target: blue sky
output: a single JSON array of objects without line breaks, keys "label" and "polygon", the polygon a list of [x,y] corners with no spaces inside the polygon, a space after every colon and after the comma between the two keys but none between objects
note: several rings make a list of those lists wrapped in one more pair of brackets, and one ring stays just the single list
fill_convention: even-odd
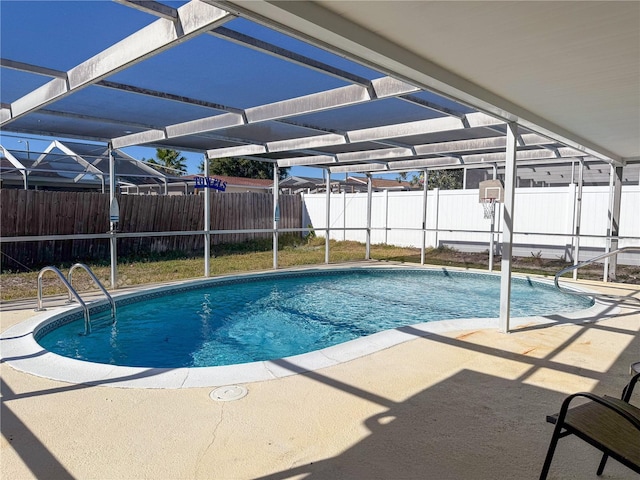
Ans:
[{"label": "blue sky", "polygon": [[[100,0],[64,1],[0,0],[0,52],[2,57],[60,70],[67,70],[155,20],[153,16],[110,1]],[[195,87],[201,98],[242,108],[294,96],[335,87],[337,80],[312,71],[300,73],[300,69],[285,62],[279,66],[283,70],[296,68],[296,80],[282,86],[281,76],[272,75],[273,65],[263,67],[259,62],[273,61],[273,57],[258,54],[245,48],[242,54],[251,55],[251,60],[226,59],[224,64],[232,67],[224,72],[212,70],[213,74],[202,76],[206,81],[194,77],[194,83],[203,82]],[[170,90],[191,73],[189,59],[180,59],[187,49],[173,49],[147,60],[147,70],[135,66],[115,75],[113,79],[146,88],[146,82],[153,81],[154,88]],[[380,77],[380,73],[242,19],[234,19],[225,26],[313,58],[370,79]],[[10,149],[26,150],[27,141],[31,152],[42,151],[52,139],[9,133],[0,134],[0,143]],[[10,102],[36,86],[14,80],[14,72],[6,72],[4,83],[0,77],[0,92],[3,102]],[[160,55],[166,55],[176,67],[173,72],[163,72],[163,76],[149,76],[149,65],[162,65]],[[255,71],[260,72],[260,88],[250,90],[254,98],[248,98],[246,89],[240,90],[237,79],[255,77]],[[153,158],[156,148],[143,147],[131,147],[123,150],[135,158]],[[186,158],[189,173],[196,173],[204,154],[181,151]],[[322,169],[295,166],[289,173],[295,175],[322,177]],[[237,50],[229,53],[220,49],[215,52],[216,56],[237,55]],[[185,2],[170,2],[175,8]],[[192,41],[194,47],[202,40],[197,38]],[[214,96],[217,91],[223,92],[218,99]],[[207,37],[207,42],[213,42],[213,37]]]}]

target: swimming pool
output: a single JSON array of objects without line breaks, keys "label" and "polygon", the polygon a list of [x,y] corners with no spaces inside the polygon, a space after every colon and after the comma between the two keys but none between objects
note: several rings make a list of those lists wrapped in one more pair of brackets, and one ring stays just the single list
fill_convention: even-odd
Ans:
[{"label": "swimming pool", "polygon": [[[82,336],[82,314],[77,307],[36,318],[6,331],[2,338],[30,340],[29,346],[13,349],[13,342],[4,342],[3,358],[19,352],[9,363],[16,367],[42,376],[76,382],[171,388],[255,381],[316,369],[356,358],[420,336],[442,331],[496,327],[499,313],[499,275],[409,267],[354,267],[346,269],[316,268],[304,271],[283,271],[204,280],[117,296],[118,319],[115,325],[96,326],[90,335]],[[514,277],[512,291],[512,319],[535,316],[539,320],[554,315],[570,319],[593,309],[591,300],[560,293],[549,283]],[[92,311],[92,321],[109,315]],[[283,368],[282,357],[296,366]],[[521,323],[535,320],[521,319]],[[158,376],[165,378],[158,384]]]},{"label": "swimming pool", "polygon": [[[492,275],[419,269],[378,269],[369,269],[281,274],[228,281],[136,302],[118,308],[117,322],[111,325],[109,311],[93,317],[93,321],[104,326],[95,328],[90,335],[83,335],[83,321],[79,319],[36,337],[39,343],[49,351],[68,357],[94,362],[127,366],[168,368],[217,366],[278,359],[325,348],[396,327],[456,318],[491,318],[499,315],[500,277]],[[515,278],[512,284],[512,314],[518,317],[568,312],[586,308],[594,303],[588,299],[566,295],[546,284]]]}]

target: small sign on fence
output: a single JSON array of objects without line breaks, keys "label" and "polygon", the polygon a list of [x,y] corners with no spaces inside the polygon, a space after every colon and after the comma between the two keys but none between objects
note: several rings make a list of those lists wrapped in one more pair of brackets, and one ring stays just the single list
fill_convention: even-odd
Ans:
[{"label": "small sign on fence", "polygon": [[222,181],[216,178],[206,177],[195,177],[195,189],[201,188],[205,188],[214,189],[220,191],[225,191],[227,185],[226,181]]}]

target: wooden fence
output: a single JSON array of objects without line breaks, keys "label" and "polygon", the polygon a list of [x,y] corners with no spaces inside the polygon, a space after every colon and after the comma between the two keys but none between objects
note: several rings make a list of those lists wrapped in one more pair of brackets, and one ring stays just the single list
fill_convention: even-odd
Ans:
[{"label": "wooden fence", "polygon": [[[100,234],[109,231],[109,194],[0,189],[0,233],[2,237],[74,234]],[[158,196],[117,195],[120,208],[120,219],[118,233],[204,230],[204,195]],[[62,262],[107,260],[109,256],[109,239],[89,239],[85,240],[71,240],[12,242],[0,244],[2,269],[23,271],[27,268],[34,269],[47,264],[58,264]],[[273,227],[273,198],[271,194],[253,193],[215,193],[211,192],[211,230],[269,229]],[[130,256],[177,251],[189,254],[203,254],[204,235],[122,238],[118,239],[118,256]],[[280,195],[280,228],[301,228],[302,206],[300,197],[296,195]],[[256,238],[270,238],[272,233],[235,233],[231,234],[212,235],[212,245],[244,242]]]}]

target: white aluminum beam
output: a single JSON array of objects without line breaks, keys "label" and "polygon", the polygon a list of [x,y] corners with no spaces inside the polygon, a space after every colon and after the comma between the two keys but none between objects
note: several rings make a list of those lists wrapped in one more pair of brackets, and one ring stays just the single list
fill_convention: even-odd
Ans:
[{"label": "white aluminum beam", "polygon": [[383,164],[359,164],[355,165],[340,166],[329,168],[330,173],[356,173],[380,171],[388,171],[387,165]]},{"label": "white aluminum beam", "polygon": [[206,153],[207,157],[211,159],[233,157],[241,156],[267,153],[266,147],[259,145],[242,145],[240,146],[231,147],[209,150]]},{"label": "white aluminum beam", "polygon": [[166,137],[164,130],[158,130],[154,129],[115,138],[112,141],[113,148],[121,148],[164,140]]},{"label": "white aluminum beam", "polygon": [[444,166],[452,166],[456,165],[462,167],[458,158],[450,157],[438,157],[436,158],[428,158],[392,161],[383,163],[363,163],[359,164],[335,166],[330,168],[332,173],[347,173],[383,171],[409,171],[418,169],[439,167]]},{"label": "white aluminum beam", "polygon": [[413,155],[413,151],[408,148],[397,147],[395,148],[390,148],[371,150],[340,153],[336,155],[338,162],[357,162],[377,160],[391,160],[393,159],[410,157]]},{"label": "white aluminum beam", "polygon": [[390,170],[394,170],[419,169],[426,167],[432,168],[439,166],[458,165],[462,167],[458,158],[451,157],[439,157],[435,158],[417,159],[394,161],[388,164]]},{"label": "white aluminum beam", "polygon": [[411,157],[413,153],[411,149],[398,147],[400,148],[392,148],[339,153],[335,155],[319,155],[296,157],[278,160],[278,165],[282,167],[311,165],[315,165],[337,163],[364,162],[391,160],[401,158]]},{"label": "white aluminum beam", "polygon": [[[507,153],[487,153],[483,154],[462,155],[462,158],[465,163],[496,162],[505,162],[507,158]],[[551,151],[547,149],[538,149],[534,150],[521,150],[516,153],[516,160],[552,159],[556,159],[559,158]]]},{"label": "white aluminum beam", "polygon": [[476,127],[488,127],[502,125],[505,123],[504,120],[501,120],[493,116],[491,116],[481,112],[476,112],[465,115],[465,119],[468,123],[469,127],[473,128]]},{"label": "white aluminum beam", "polygon": [[243,115],[235,113],[226,113],[209,117],[181,123],[169,126],[165,128],[167,138],[171,138],[207,132],[242,125],[245,123]]},{"label": "white aluminum beam", "polygon": [[585,157],[586,155],[584,152],[570,147],[559,147],[557,150],[561,157]]},{"label": "white aluminum beam", "polygon": [[2,125],[6,123],[10,120],[11,120],[11,109],[12,108],[3,106],[4,107],[0,107],[0,125]]},{"label": "white aluminum beam", "polygon": [[411,93],[419,92],[420,89],[406,82],[388,76],[372,80],[372,85],[376,98],[381,99],[391,97],[396,97]]},{"label": "white aluminum beam", "polygon": [[368,89],[358,85],[350,85],[348,86],[290,99],[246,109],[246,116],[248,123],[253,123],[279,119],[297,115],[312,113],[365,102],[371,100]]},{"label": "white aluminum beam", "polygon": [[[484,138],[446,142],[417,145],[414,148],[417,154],[438,154],[460,152],[471,152],[481,150],[499,149],[503,151],[506,146],[506,136],[497,136]],[[532,133],[520,135],[525,146],[538,146],[556,144],[557,142],[537,134]],[[581,151],[579,155],[584,155]]]},{"label": "white aluminum beam", "polygon": [[317,165],[322,165],[331,163],[336,161],[335,156],[325,155],[315,155],[313,156],[299,157],[283,159],[278,160],[277,163],[278,167],[290,167],[294,166]]},{"label": "white aluminum beam", "polygon": [[[266,147],[262,145],[243,145],[235,147],[221,148],[207,150],[207,155],[211,158],[235,157],[243,155],[257,155],[266,153],[285,152],[289,150],[307,150],[315,148],[345,144],[347,141],[344,136],[331,133],[324,135],[316,135],[309,137],[294,138],[287,140],[279,140],[272,142],[267,142]],[[283,164],[279,164],[279,166],[288,166]]]},{"label": "white aluminum beam", "polygon": [[449,117],[438,118],[383,126],[350,131],[347,134],[350,143],[380,140],[390,138],[396,138],[459,129],[464,128],[464,124],[460,119]]},{"label": "white aluminum beam", "polygon": [[168,49],[176,44],[234,18],[230,13],[198,0],[193,0],[178,8],[179,23],[163,18],[157,20],[66,72],[68,79],[56,78],[11,103],[11,118],[1,121],[3,125],[45,106],[87,86],[95,83],[110,75],[114,74],[137,62]]},{"label": "white aluminum beam", "polygon": [[301,150],[331,146],[342,145],[348,143],[344,135],[334,134],[325,134],[313,136],[268,142],[267,145],[267,150],[270,152],[280,152],[292,150]]}]

